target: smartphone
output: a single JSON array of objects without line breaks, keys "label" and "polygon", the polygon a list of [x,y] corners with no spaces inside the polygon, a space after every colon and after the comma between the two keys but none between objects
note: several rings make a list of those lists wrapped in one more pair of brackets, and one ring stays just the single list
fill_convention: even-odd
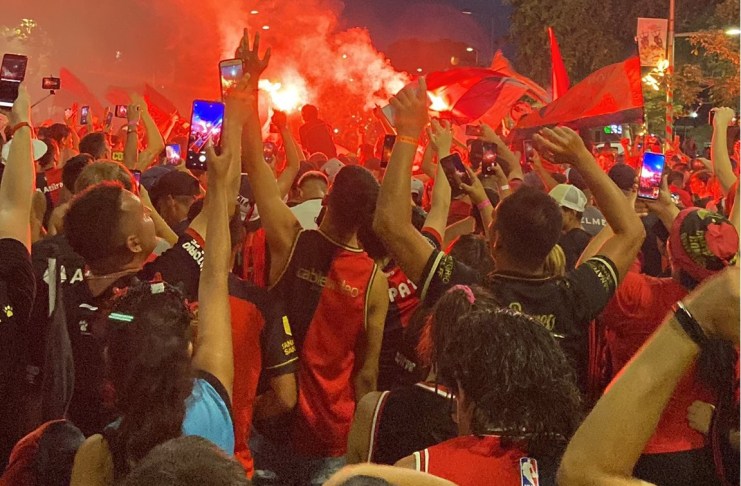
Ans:
[{"label": "smartphone", "polygon": [[438,162],[441,164],[446,177],[451,187],[451,193],[452,197],[457,197],[463,194],[463,192],[459,186],[459,182],[462,182],[466,184],[472,184],[464,165],[460,157],[456,152],[442,159]]},{"label": "smartphone", "polygon": [[481,126],[473,125],[466,125],[465,131],[465,135],[468,136],[479,137],[483,136],[483,129]]},{"label": "smartphone", "polygon": [[272,162],[275,154],[276,148],[275,144],[269,141],[265,141],[264,144],[263,150],[264,160],[267,162]]},{"label": "smartphone", "polygon": [[639,198],[655,200],[658,199],[661,180],[665,165],[665,157],[663,154],[651,152],[644,152],[639,180],[639,187],[638,196]]},{"label": "smartphone", "polygon": [[131,170],[131,172],[135,181],[137,191],[138,191],[140,187],[141,175],[141,171],[139,170]]},{"label": "smartphone", "polygon": [[186,166],[188,169],[207,170],[206,163],[206,146],[209,141],[217,148],[220,144],[223,125],[224,113],[224,107],[223,103],[213,101],[199,100],[194,100],[192,106],[192,111],[186,159]]},{"label": "smartphone", "polygon": [[390,134],[392,135],[385,135],[381,155],[380,168],[387,168],[391,155],[396,139],[396,135]]},{"label": "smartphone", "polygon": [[167,165],[176,166],[180,164],[181,160],[181,149],[180,144],[175,143],[173,144],[167,144],[165,149],[166,151],[166,161]]},{"label": "smartphone", "polygon": [[82,106],[80,110],[80,122],[83,126],[88,124],[88,119],[90,107],[88,106]]},{"label": "smartphone", "polygon": [[532,161],[533,156],[534,152],[534,148],[532,140],[523,140],[523,147],[522,156],[524,161],[528,163]]},{"label": "smartphone", "polygon": [[43,77],[42,80],[42,89],[47,90],[56,90],[60,89],[61,85],[61,79],[54,77]]},{"label": "smartphone", "polygon": [[18,89],[20,84],[25,78],[27,63],[27,57],[22,55],[12,54],[5,54],[0,65],[0,107],[12,107],[18,95]]},{"label": "smartphone", "polygon": [[384,116],[387,120],[391,126],[395,126],[395,119],[396,113],[394,107],[390,104],[387,105],[381,108],[381,111]]},{"label": "smartphone", "polygon": [[112,124],[113,116],[113,112],[109,111],[106,116],[105,122],[105,126],[106,128],[110,128]]},{"label": "smartphone", "polygon": [[127,116],[127,105],[116,105],[115,108],[115,116],[119,118],[126,118]]},{"label": "smartphone", "polygon": [[219,65],[221,84],[221,89],[222,99],[236,86],[243,76],[243,63],[241,59],[231,59],[227,60],[222,60]]}]

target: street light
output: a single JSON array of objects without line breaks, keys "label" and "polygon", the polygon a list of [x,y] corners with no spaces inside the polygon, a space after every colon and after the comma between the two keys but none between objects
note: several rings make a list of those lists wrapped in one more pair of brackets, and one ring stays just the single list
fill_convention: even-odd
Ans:
[{"label": "street light", "polygon": [[259,11],[257,10],[251,10],[250,13],[251,15],[255,15],[259,14]]},{"label": "street light", "polygon": [[730,28],[725,31],[725,34],[731,36],[736,36],[741,35],[741,29],[737,28]]},{"label": "street light", "polygon": [[474,48],[469,46],[469,47],[466,48],[466,51],[469,52],[473,52],[474,50]]},{"label": "street light", "polygon": [[270,26],[268,25],[263,25],[262,28],[262,30],[270,30]]}]

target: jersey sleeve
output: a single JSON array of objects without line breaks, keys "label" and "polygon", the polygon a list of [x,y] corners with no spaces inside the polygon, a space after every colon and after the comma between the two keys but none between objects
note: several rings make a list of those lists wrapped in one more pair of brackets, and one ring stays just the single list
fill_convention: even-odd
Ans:
[{"label": "jersey sleeve", "polygon": [[438,250],[442,249],[443,238],[438,231],[431,227],[425,227],[421,229],[421,233],[433,247]]},{"label": "jersey sleeve", "polygon": [[434,250],[429,259],[422,274],[420,299],[427,304],[432,305],[450,288],[456,285],[465,285],[479,283],[480,277],[476,271],[463,264],[458,262],[452,257],[438,250]]},{"label": "jersey sleeve", "polygon": [[265,324],[261,336],[263,355],[263,369],[266,376],[270,378],[296,372],[298,368],[298,356],[288,317],[276,303],[265,316]]},{"label": "jersey sleeve", "polygon": [[575,317],[577,321],[586,322],[591,320],[601,313],[615,293],[618,285],[618,272],[614,263],[605,256],[597,255],[587,260],[566,275],[567,286],[573,294],[571,300],[577,306],[575,310]]},{"label": "jersey sleeve", "polygon": [[194,301],[198,299],[198,285],[205,254],[205,246],[201,236],[190,229],[180,237],[175,245],[153,261],[144,266],[140,276],[148,280],[154,279],[155,275],[160,274],[165,282],[175,285],[180,285],[187,299]]}]

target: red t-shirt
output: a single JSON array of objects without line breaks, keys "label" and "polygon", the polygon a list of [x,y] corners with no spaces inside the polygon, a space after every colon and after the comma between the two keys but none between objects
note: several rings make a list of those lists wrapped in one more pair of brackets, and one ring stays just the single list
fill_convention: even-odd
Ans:
[{"label": "red t-shirt", "polygon": [[[606,330],[606,340],[610,350],[613,374],[617,374],[661,324],[675,302],[685,297],[688,291],[672,278],[657,278],[629,271],[618,288],[615,295],[603,312],[602,317]],[[696,400],[716,404],[715,394],[700,382],[693,364],[680,381],[664,411],[655,433],[646,446],[643,453],[650,454],[676,452],[701,448],[706,444],[705,436],[690,428],[687,419],[687,408]]]},{"label": "red t-shirt", "polygon": [[523,450],[515,447],[505,448],[501,445],[499,436],[463,436],[446,441],[413,454],[416,469],[453,482],[460,486],[478,486],[482,485],[495,486],[539,486],[537,462],[529,457]]}]

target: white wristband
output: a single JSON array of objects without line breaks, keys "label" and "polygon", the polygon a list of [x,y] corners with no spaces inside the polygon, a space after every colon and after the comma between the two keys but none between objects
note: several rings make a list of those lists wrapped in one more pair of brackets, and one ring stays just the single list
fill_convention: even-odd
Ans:
[{"label": "white wristband", "polygon": [[505,185],[500,186],[500,189],[503,191],[509,190],[510,189],[510,185],[509,184],[505,184]]}]

